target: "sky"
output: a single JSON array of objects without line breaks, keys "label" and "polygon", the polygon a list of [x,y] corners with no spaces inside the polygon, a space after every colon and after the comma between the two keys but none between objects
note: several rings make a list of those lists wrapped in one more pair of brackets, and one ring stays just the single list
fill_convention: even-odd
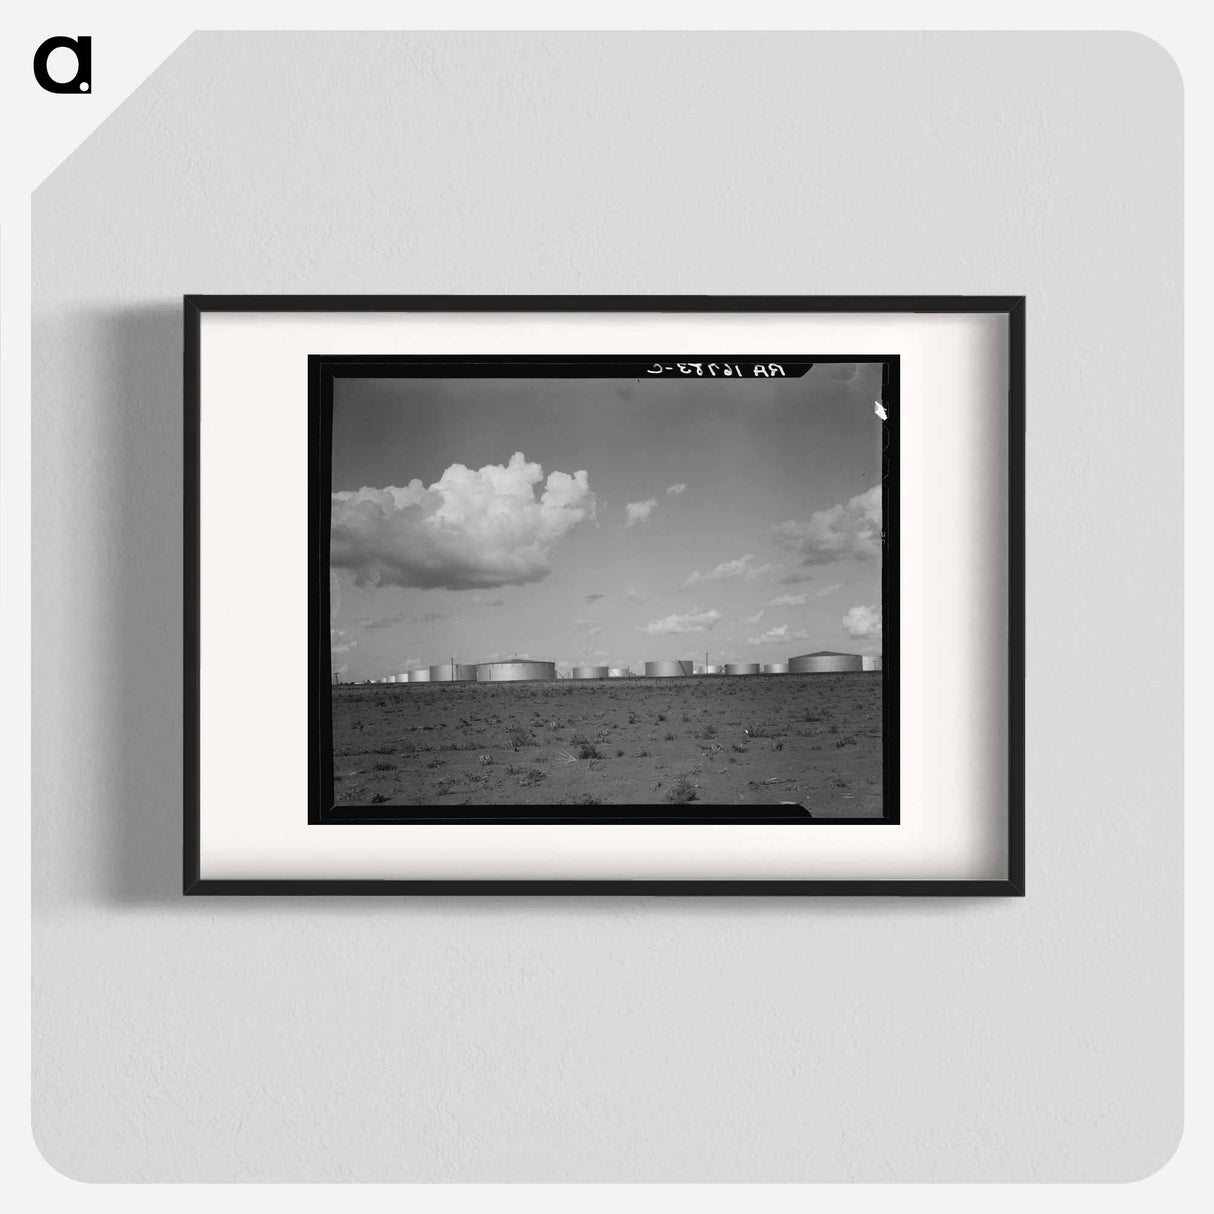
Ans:
[{"label": "sky", "polygon": [[770,662],[821,649],[880,654],[880,420],[874,406],[882,393],[879,364],[817,364],[801,379],[339,379],[335,382],[332,449],[331,608],[333,667],[346,681],[377,678],[444,661],[475,662],[515,656],[634,668],[656,659]]}]

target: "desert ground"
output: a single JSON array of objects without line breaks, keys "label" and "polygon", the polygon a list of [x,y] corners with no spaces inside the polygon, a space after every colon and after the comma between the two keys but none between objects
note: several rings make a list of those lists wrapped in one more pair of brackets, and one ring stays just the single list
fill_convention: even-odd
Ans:
[{"label": "desert ground", "polygon": [[332,687],[335,800],[338,806],[650,805],[661,804],[752,805],[801,804],[814,818],[882,816],[882,675],[867,673],[731,676],[482,684],[349,685]]}]

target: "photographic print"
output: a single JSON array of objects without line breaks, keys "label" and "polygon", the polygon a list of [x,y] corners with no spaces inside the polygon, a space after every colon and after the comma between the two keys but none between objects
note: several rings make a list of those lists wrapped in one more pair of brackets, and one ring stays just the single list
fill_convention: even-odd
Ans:
[{"label": "photographic print", "polygon": [[896,823],[896,536],[891,510],[896,472],[897,358],[707,354],[638,357],[314,358],[313,393],[328,493],[319,527],[327,559],[317,586],[323,654],[317,822],[574,821]]}]

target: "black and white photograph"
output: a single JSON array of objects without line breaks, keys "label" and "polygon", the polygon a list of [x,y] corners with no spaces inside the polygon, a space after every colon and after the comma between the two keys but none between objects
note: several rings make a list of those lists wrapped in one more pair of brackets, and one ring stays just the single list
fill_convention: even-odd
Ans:
[{"label": "black and white photograph", "polygon": [[897,795],[887,787],[896,726],[887,659],[896,619],[888,590],[896,540],[885,506],[895,474],[896,360],[717,355],[668,357],[330,360],[320,388],[328,472],[328,753],[319,756],[332,793],[320,821],[417,821],[510,813],[522,819],[602,820],[639,806],[674,821],[893,822]]}]

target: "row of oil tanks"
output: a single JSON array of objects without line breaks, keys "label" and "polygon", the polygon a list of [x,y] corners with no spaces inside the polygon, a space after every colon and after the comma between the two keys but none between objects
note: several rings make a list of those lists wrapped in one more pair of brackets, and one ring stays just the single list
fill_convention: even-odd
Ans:
[{"label": "row of oil tanks", "polygon": [[698,675],[739,675],[868,671],[878,671],[882,669],[882,659],[880,655],[863,655],[825,651],[793,657],[788,662],[758,663],[729,663],[722,665],[711,665],[695,666],[694,673]]},{"label": "row of oil tanks", "polygon": [[390,683],[504,682],[513,681],[556,680],[555,662],[546,661],[513,660],[507,661],[467,664],[449,662],[411,670],[398,675],[391,675],[380,681]]},{"label": "row of oil tanks", "polygon": [[[695,666],[689,661],[667,660],[644,663],[644,678],[683,677],[697,675],[731,675],[826,673],[882,670],[882,657],[824,651],[791,658],[788,662],[764,663],[735,663]],[[554,661],[508,660],[473,664],[447,663],[416,669],[380,680],[389,683],[554,681],[557,676]],[[570,675],[574,680],[593,680],[631,677],[631,669],[603,666],[575,666]]]}]

